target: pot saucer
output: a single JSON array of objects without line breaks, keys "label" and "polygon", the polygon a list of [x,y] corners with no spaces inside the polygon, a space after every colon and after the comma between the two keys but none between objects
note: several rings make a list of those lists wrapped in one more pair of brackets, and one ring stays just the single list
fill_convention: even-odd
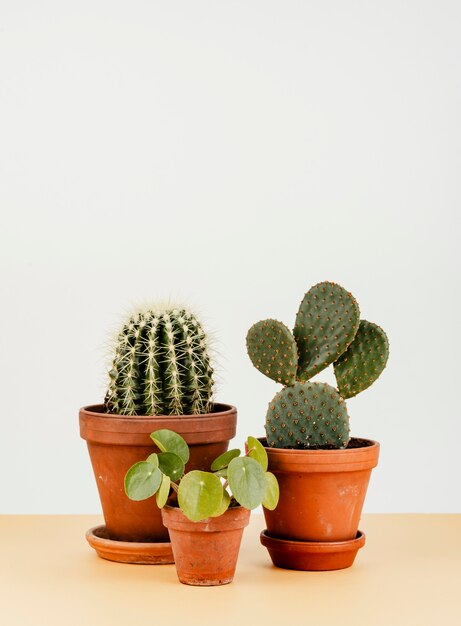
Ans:
[{"label": "pot saucer", "polygon": [[287,540],[271,537],[265,529],[260,536],[260,541],[268,550],[274,565],[281,568],[308,571],[322,571],[343,569],[352,566],[358,551],[365,543],[365,534],[359,530],[356,537],[350,541],[330,542],[315,542]]},{"label": "pot saucer", "polygon": [[101,525],[89,529],[86,533],[86,538],[90,546],[95,549],[99,557],[112,561],[123,563],[138,564],[173,564],[174,560],[170,542],[149,543],[147,542],[131,542],[114,540],[110,539],[105,526]]}]

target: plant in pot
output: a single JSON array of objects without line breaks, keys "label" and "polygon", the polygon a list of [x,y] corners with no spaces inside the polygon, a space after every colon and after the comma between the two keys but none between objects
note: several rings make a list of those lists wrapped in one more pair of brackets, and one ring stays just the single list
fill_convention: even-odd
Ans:
[{"label": "plant in pot", "polygon": [[214,458],[227,450],[229,442],[235,435],[237,414],[235,406],[213,403],[214,372],[211,365],[208,339],[198,319],[188,309],[166,305],[146,308],[130,316],[121,328],[114,345],[107,392],[104,404],[83,407],[79,412],[80,433],[87,443],[103,511],[105,525],[87,531],[87,539],[101,557],[117,561],[137,563],[172,563],[173,558],[168,532],[163,525],[159,508],[152,502],[135,502],[127,499],[124,490],[124,475],[135,461],[159,450],[150,437],[151,432],[160,428],[170,429],[180,434],[191,448],[187,469],[208,470]]},{"label": "plant in pot", "polygon": [[[264,511],[267,528],[261,535],[261,543],[267,547],[274,565],[291,569],[316,570],[339,569],[352,565],[358,549],[364,545],[365,537],[358,526],[372,468],[378,464],[379,444],[372,440],[350,438],[349,418],[345,399],[353,397],[370,386],[382,372],[387,362],[389,349],[387,337],[383,330],[375,324],[361,319],[358,305],[354,297],[337,283],[323,282],[311,288],[305,295],[299,308],[293,333],[281,322],[271,319],[258,322],[249,329],[246,340],[249,357],[259,371],[284,386],[269,403],[265,425],[269,468],[279,480],[281,495],[279,503],[274,511]],[[338,388],[310,379],[332,363]]]},{"label": "plant in pot", "polygon": [[228,450],[213,461],[210,471],[192,470],[186,473],[185,467],[189,459],[189,448],[181,436],[167,429],[162,429],[152,433],[151,438],[161,452],[150,454],[145,461],[136,462],[128,471],[125,478],[125,490],[129,498],[135,501],[146,500],[156,494],[156,504],[162,511],[163,520],[170,533],[177,574],[181,583],[198,586],[223,585],[233,581],[243,530],[248,524],[251,510],[262,504],[270,510],[277,505],[279,493],[277,480],[273,474],[267,471],[268,463],[267,455],[261,443],[251,436],[247,439],[245,456],[237,449]]}]

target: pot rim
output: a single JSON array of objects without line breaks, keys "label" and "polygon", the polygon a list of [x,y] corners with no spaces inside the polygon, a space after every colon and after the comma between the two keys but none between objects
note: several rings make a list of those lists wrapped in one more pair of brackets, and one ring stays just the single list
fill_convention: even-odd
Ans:
[{"label": "pot rim", "polygon": [[266,450],[270,450],[271,452],[296,453],[304,454],[305,453],[318,455],[319,456],[323,454],[328,455],[340,453],[341,454],[349,454],[359,450],[370,449],[380,445],[378,441],[371,439],[360,437],[351,437],[351,440],[358,440],[366,442],[372,445],[366,445],[353,448],[343,448],[321,449],[303,449],[281,448],[273,446],[268,446],[267,443],[266,437],[261,437],[257,439],[262,443]]},{"label": "pot rim", "polygon": [[96,404],[86,405],[80,408],[79,413],[88,415],[97,418],[102,418],[118,420],[140,421],[143,422],[155,419],[162,420],[173,419],[188,420],[211,417],[215,415],[221,415],[236,412],[236,407],[230,404],[222,403],[213,403],[213,411],[208,413],[198,414],[172,415],[134,415],[116,414],[104,411],[104,404],[102,403]]},{"label": "pot rim", "polygon": [[171,506],[167,504],[161,510],[163,523],[168,529],[179,530],[187,532],[220,532],[237,528],[245,528],[249,523],[251,511],[240,505],[229,507],[222,515],[215,517],[209,517],[199,521],[193,521],[188,518],[178,506]]},{"label": "pot rim", "polygon": [[79,415],[80,433],[81,437],[89,442],[105,444],[154,446],[149,434],[158,429],[165,428],[173,430],[182,436],[189,445],[220,442],[232,439],[236,434],[237,409],[233,405],[214,403],[214,412],[200,415],[168,416],[130,416],[105,413],[103,404],[91,405],[80,408]]},{"label": "pot rim", "polygon": [[264,446],[269,458],[270,469],[279,471],[322,472],[349,471],[357,471],[376,467],[379,458],[380,444],[374,440],[363,438],[357,438],[372,444],[355,448],[331,449],[325,450],[291,449],[268,447],[264,437],[259,439]]}]

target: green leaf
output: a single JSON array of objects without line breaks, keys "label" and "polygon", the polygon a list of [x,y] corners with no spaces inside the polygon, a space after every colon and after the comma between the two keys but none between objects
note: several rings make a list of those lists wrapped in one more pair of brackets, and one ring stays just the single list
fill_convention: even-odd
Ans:
[{"label": "green leaf", "polygon": [[233,449],[223,453],[214,460],[211,466],[211,471],[216,471],[221,470],[227,467],[232,459],[240,456],[241,452],[239,449]]},{"label": "green leaf", "polygon": [[228,467],[228,481],[234,497],[242,506],[248,509],[253,509],[261,504],[266,488],[266,482],[265,473],[259,462],[250,457],[240,457],[232,460]]},{"label": "green leaf", "polygon": [[217,476],[220,477],[227,479],[227,466],[226,468],[219,470],[213,473]]},{"label": "green leaf", "polygon": [[266,509],[270,510],[274,510],[278,504],[279,496],[279,487],[277,479],[274,474],[270,472],[266,472],[265,475],[266,483],[266,487],[263,499],[262,504]]},{"label": "green leaf", "polygon": [[220,516],[225,513],[229,506],[231,501],[231,499],[228,493],[224,488],[223,490],[223,496],[221,506],[217,512],[212,515],[212,517],[216,517]]},{"label": "green leaf", "polygon": [[146,460],[146,462],[152,463],[155,467],[158,467],[159,465],[158,456],[156,453],[152,453]]},{"label": "green leaf", "polygon": [[178,491],[178,502],[181,509],[186,516],[192,521],[199,521],[214,515],[220,510],[224,492],[220,479],[212,473],[197,470],[193,470],[185,475],[180,483]]},{"label": "green leaf", "polygon": [[268,465],[268,459],[267,454],[263,446],[256,438],[249,436],[247,440],[247,444],[249,452],[249,456],[257,461],[261,466],[264,471],[267,471]]},{"label": "green leaf", "polygon": [[126,493],[130,499],[137,501],[143,500],[152,496],[158,489],[162,480],[162,474],[160,470],[151,463],[145,461],[141,461],[133,465],[126,474],[124,484]]},{"label": "green leaf", "polygon": [[187,444],[181,436],[170,430],[166,429],[162,429],[151,433],[150,437],[162,452],[171,452],[180,457],[185,465],[189,459],[189,449]]},{"label": "green leaf", "polygon": [[168,475],[162,474],[162,481],[158,491],[156,495],[156,503],[159,508],[163,508],[167,501],[169,494],[171,481]]},{"label": "green leaf", "polygon": [[177,454],[170,452],[163,452],[158,455],[159,470],[164,474],[165,474],[174,482],[178,481],[184,473],[185,466],[183,461]]}]

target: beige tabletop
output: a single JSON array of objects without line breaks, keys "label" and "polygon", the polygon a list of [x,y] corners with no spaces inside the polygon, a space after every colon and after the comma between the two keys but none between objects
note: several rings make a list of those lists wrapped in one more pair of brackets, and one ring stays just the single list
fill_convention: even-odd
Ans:
[{"label": "beige tabletop", "polygon": [[125,565],[99,559],[84,539],[86,529],[102,522],[98,516],[0,516],[0,625],[5,626],[74,626],[132,626],[154,624],[185,625],[294,625],[441,626],[461,626],[461,515],[365,515],[360,526],[367,536],[367,544],[359,553],[352,569],[333,572],[294,572],[273,567],[267,552],[259,543],[259,532],[265,525],[261,515],[253,515],[251,524],[245,531],[234,582],[228,586],[199,588],[181,585],[177,580],[174,566]]}]

